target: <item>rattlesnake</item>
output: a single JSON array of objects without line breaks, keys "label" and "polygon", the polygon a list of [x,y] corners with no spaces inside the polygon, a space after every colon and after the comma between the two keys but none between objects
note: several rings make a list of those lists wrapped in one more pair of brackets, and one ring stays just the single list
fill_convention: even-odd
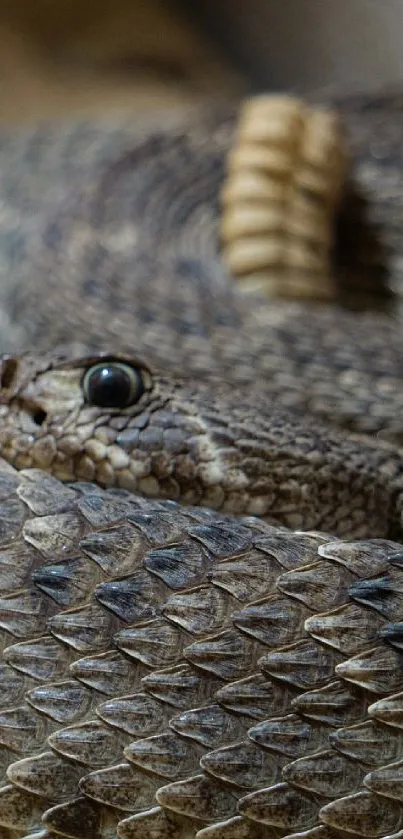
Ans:
[{"label": "rattlesnake", "polygon": [[[395,315],[385,311],[343,311],[338,305],[317,307],[291,301],[266,303],[238,292],[223,268],[218,253],[219,191],[237,120],[230,108],[195,111],[144,129],[132,117],[113,124],[42,128],[19,139],[5,134],[0,141],[2,337],[0,454],[12,463],[1,468],[0,628],[1,839],[68,837],[247,839],[283,836],[328,839],[347,834],[401,839],[402,675],[401,541],[403,346],[399,317],[403,107],[398,97],[344,100],[344,117],[353,156],[352,187],[341,217],[342,241],[332,260],[342,281],[366,279],[365,304],[395,306]],[[382,248],[386,248],[394,302],[375,293],[384,276]]]}]

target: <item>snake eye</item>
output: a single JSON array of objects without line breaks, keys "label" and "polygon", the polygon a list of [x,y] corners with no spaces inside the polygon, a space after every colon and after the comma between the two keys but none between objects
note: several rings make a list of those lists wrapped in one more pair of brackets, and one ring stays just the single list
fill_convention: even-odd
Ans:
[{"label": "snake eye", "polygon": [[126,408],[139,400],[144,391],[144,383],[140,369],[125,363],[109,361],[105,361],[92,366],[85,372],[82,385],[86,402],[91,405],[103,408]]}]

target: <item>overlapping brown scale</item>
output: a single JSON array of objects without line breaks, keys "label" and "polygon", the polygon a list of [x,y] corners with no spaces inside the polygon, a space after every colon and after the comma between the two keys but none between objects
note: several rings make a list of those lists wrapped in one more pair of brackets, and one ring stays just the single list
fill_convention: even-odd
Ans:
[{"label": "overlapping brown scale", "polygon": [[78,796],[67,802],[49,807],[43,815],[43,823],[51,834],[66,835],[73,839],[83,839],[83,837],[99,837],[103,839],[114,835],[119,821],[118,811],[107,808],[84,796]]},{"label": "overlapping brown scale", "polygon": [[174,709],[186,709],[204,705],[214,694],[217,688],[221,685],[221,681],[213,676],[206,680],[202,671],[198,672],[185,662],[160,670],[143,677],[142,685],[152,696],[161,699]]},{"label": "overlapping brown scale", "polygon": [[209,753],[201,757],[200,764],[204,771],[222,781],[247,789],[256,789],[274,784],[281,776],[281,771],[286,761],[265,751],[256,746],[253,742],[245,740]]},{"label": "overlapping brown scale", "polygon": [[386,797],[403,801],[403,759],[398,762],[384,766],[381,769],[375,770],[367,774],[364,779],[364,785],[371,791]]},{"label": "overlapping brown scale", "polygon": [[362,719],[367,712],[368,702],[365,691],[340,680],[335,680],[319,688],[293,697],[290,704],[293,709],[304,716],[333,727],[352,724]]},{"label": "overlapping brown scale", "polygon": [[[135,839],[278,839],[278,835],[308,839],[337,839],[353,829],[357,836],[385,837],[400,831],[399,774],[403,758],[401,672],[397,602],[400,547],[384,540],[357,543],[329,542],[321,534],[293,534],[252,519],[234,523],[227,517],[138,500],[125,493],[103,492],[88,485],[64,489],[59,502],[54,480],[42,486],[37,472],[18,477],[27,533],[36,535],[37,545],[30,545],[21,534],[12,540],[12,564],[20,555],[26,570],[24,596],[39,606],[40,631],[33,612],[14,611],[3,634],[4,651],[0,672],[0,715],[7,744],[0,751],[4,778],[0,796],[0,830],[6,831],[5,839],[89,839]],[[17,619],[27,628],[32,620],[37,631],[20,639],[9,632]],[[115,572],[111,531],[122,536]],[[29,498],[30,509],[41,509],[42,519],[31,518],[23,494]],[[6,554],[9,536],[0,536],[0,551]],[[390,596],[378,598],[387,577]],[[74,592],[86,602],[71,606]],[[21,598],[19,585],[7,593]],[[364,586],[370,568],[371,586]]]},{"label": "overlapping brown scale", "polygon": [[209,749],[213,749],[227,743],[241,739],[245,736],[249,722],[241,717],[231,715],[219,705],[205,705],[195,709],[191,709],[179,715],[173,716],[170,721],[170,728],[182,736],[192,739]]},{"label": "overlapping brown scale", "polygon": [[115,699],[100,703],[97,709],[97,714],[108,726],[112,726],[135,737],[145,737],[160,731],[168,724],[170,717],[170,711],[165,704],[144,692],[126,696],[120,696]]},{"label": "overlapping brown scale", "polygon": [[95,595],[99,603],[127,624],[134,624],[152,619],[159,616],[161,606],[166,596],[166,588],[143,569],[123,579],[117,579],[102,583],[95,589]]},{"label": "overlapping brown scale", "polygon": [[9,708],[0,712],[0,744],[18,754],[32,753],[38,750],[46,744],[46,738],[52,733],[52,725],[47,719],[36,714],[34,710],[27,705],[23,705],[13,708]]},{"label": "overlapping brown scale", "polygon": [[194,834],[192,820],[173,812],[168,811],[156,806],[142,814],[138,814],[121,820],[118,825],[117,832],[119,839],[173,839],[187,839]]},{"label": "overlapping brown scale", "polygon": [[238,798],[230,788],[218,785],[214,780],[202,774],[198,774],[190,778],[160,787],[156,796],[158,802],[161,806],[178,813],[207,823],[221,820],[236,814]]},{"label": "overlapping brown scale", "polygon": [[298,759],[288,764],[283,770],[283,778],[290,784],[316,794],[331,798],[338,798],[346,795],[361,787],[366,771],[364,767],[357,762],[350,761],[336,750],[328,749]]},{"label": "overlapping brown scale", "polygon": [[[139,626],[134,626],[120,631],[115,634],[113,639],[117,647],[129,656],[151,668],[166,667],[182,660],[182,652],[187,639],[184,634],[174,626],[163,620],[156,619]],[[107,643],[107,632],[105,632],[105,643]]]},{"label": "overlapping brown scale", "polygon": [[216,559],[220,560],[241,555],[246,551],[252,548],[253,542],[253,532],[238,521],[234,523],[222,522],[218,517],[218,522],[213,522],[189,527],[189,535],[202,544]]},{"label": "overlapping brown scale", "polygon": [[403,622],[400,621],[395,623],[386,624],[380,629],[379,634],[379,638],[387,643],[391,645],[399,651],[403,651]]},{"label": "overlapping brown scale", "polygon": [[95,586],[100,578],[93,564],[80,555],[58,563],[52,563],[47,566],[42,566],[32,573],[32,581],[37,588],[53,600],[59,606],[66,608],[74,608],[85,604],[92,595]]},{"label": "overlapping brown scale", "polygon": [[17,673],[26,674],[33,679],[31,687],[35,687],[35,681],[48,681],[64,674],[73,658],[73,652],[66,647],[61,646],[55,638],[49,635],[44,635],[25,642],[17,643],[5,648],[3,652],[4,659]]},{"label": "overlapping brown scale", "polygon": [[52,804],[52,799],[46,798],[28,793],[24,790],[10,784],[8,784],[0,788],[0,808],[2,827],[9,828],[20,832],[20,835],[38,829],[42,826],[41,821],[43,815]]},{"label": "overlapping brown scale", "polygon": [[57,753],[71,760],[77,761],[89,768],[101,767],[109,765],[119,759],[123,748],[128,742],[128,737],[108,727],[100,720],[94,719],[85,722],[59,729],[48,738],[48,744]]},{"label": "overlapping brown scale", "polygon": [[353,581],[353,574],[343,567],[322,562],[317,562],[280,575],[277,581],[277,585],[281,592],[304,603],[310,611],[315,612],[328,611],[345,602],[347,590]]},{"label": "overlapping brown scale", "polygon": [[371,839],[378,839],[392,833],[401,828],[403,821],[403,810],[401,805],[394,801],[376,796],[369,792],[363,791],[341,798],[326,805],[320,810],[319,815],[329,826],[334,827],[338,830],[346,830]]},{"label": "overlapping brown scale", "polygon": [[81,779],[79,786],[82,793],[94,800],[106,805],[111,806],[130,813],[140,812],[152,806],[155,801],[155,795],[160,785],[160,779],[141,771],[127,762],[101,770],[92,772]]},{"label": "overlapping brown scale", "polygon": [[385,645],[375,647],[336,665],[336,673],[341,677],[363,687],[372,692],[382,694],[399,691],[403,686],[403,674],[399,652]]},{"label": "overlapping brown scale", "polygon": [[[197,514],[188,516],[185,509],[174,504],[169,510],[158,504],[149,504],[146,509],[131,510],[127,515],[127,520],[133,524],[132,532],[131,551],[142,540],[146,539],[151,547],[155,547],[159,545],[173,543],[183,536],[185,524],[194,523],[198,520]],[[95,534],[89,537],[92,545],[100,543]],[[112,562],[113,560],[113,545],[112,547]],[[135,534],[133,542],[133,533]]]},{"label": "overlapping brown scale", "polygon": [[1,686],[0,699],[0,709],[14,706],[24,700],[27,687],[30,683],[28,679],[24,678],[23,674],[19,673],[12,667],[6,664],[0,664],[0,682]]},{"label": "overlapping brown scale", "polygon": [[10,781],[20,788],[24,789],[37,795],[61,801],[70,798],[75,795],[82,772],[81,765],[65,761],[52,751],[47,751],[29,758],[25,758],[10,765],[7,774]]},{"label": "overlapping brown scale", "polygon": [[265,655],[259,660],[259,664],[264,674],[286,681],[291,685],[302,690],[309,690],[318,684],[324,684],[332,678],[340,658],[330,650],[320,646],[309,639],[302,639],[301,641],[281,647]]},{"label": "overlapping brown scale", "polygon": [[22,541],[18,540],[15,545],[11,544],[5,549],[0,550],[0,574],[2,583],[1,588],[3,595],[19,588],[24,589],[29,583],[30,575],[36,564],[43,561],[38,553],[33,550],[31,546]]},{"label": "overlapping brown scale", "polygon": [[369,767],[376,767],[379,763],[379,750],[382,749],[382,762],[388,763],[397,760],[403,748],[403,739],[400,731],[396,732],[370,719],[365,720],[352,726],[342,728],[330,733],[329,739],[333,747],[343,754]]},{"label": "overlapping brown scale", "polygon": [[309,721],[295,714],[288,714],[283,717],[276,717],[266,720],[251,728],[248,732],[249,738],[255,743],[278,754],[293,760],[307,753],[316,751],[324,747],[330,731],[324,726],[312,725]]},{"label": "overlapping brown scale", "polygon": [[28,691],[26,695],[26,700],[29,705],[41,714],[63,725],[68,725],[80,720],[88,714],[91,710],[95,711],[96,700],[93,694],[86,687],[76,680],[71,679],[58,682],[45,683]]},{"label": "overlapping brown scale", "polygon": [[165,548],[155,549],[147,553],[143,560],[144,567],[163,581],[170,589],[179,590],[196,586],[204,581],[205,577],[211,566],[211,561],[203,547],[188,539],[178,544],[170,545]]},{"label": "overlapping brown scale", "polygon": [[2,477],[1,481],[3,489],[5,481],[18,480],[17,495],[25,503],[35,516],[44,517],[61,513],[65,510],[70,508],[76,497],[75,491],[65,484],[61,484],[52,476],[38,469],[23,470],[18,473],[14,472],[12,477],[6,474],[2,466]]},{"label": "overlapping brown scale", "polygon": [[277,581],[281,568],[276,560],[262,552],[249,550],[246,556],[228,559],[218,563],[213,568],[209,577],[214,586],[222,588],[242,603],[260,599],[271,592]]},{"label": "overlapping brown scale", "polygon": [[141,562],[149,541],[133,527],[128,524],[120,524],[112,527],[105,531],[90,533],[79,541],[81,550],[97,564],[106,575],[113,577],[118,577],[128,574],[132,574],[136,567],[136,559],[141,568]]},{"label": "overlapping brown scale", "polygon": [[260,672],[248,677],[225,685],[217,690],[215,696],[221,706],[237,714],[243,714],[253,720],[263,720],[272,715],[282,715],[289,707],[295,692],[284,683],[269,680]]},{"label": "overlapping brown scale", "polygon": [[46,602],[34,588],[21,591],[17,591],[0,598],[0,629],[2,629],[16,640],[29,639],[34,635],[46,632],[48,616],[55,610],[51,601]]},{"label": "overlapping brown scale", "polygon": [[387,621],[398,621],[403,615],[403,568],[399,567],[395,567],[391,566],[384,574],[373,579],[363,580],[354,583],[350,588],[349,595],[356,601],[377,610]]},{"label": "overlapping brown scale", "polygon": [[75,553],[77,551],[81,535],[85,533],[85,523],[79,514],[67,512],[33,519],[26,522],[24,529],[24,536],[27,542],[36,547],[43,557],[52,562],[57,551],[61,556]]},{"label": "overlapping brown scale", "polygon": [[165,733],[137,740],[129,744],[124,750],[124,755],[130,762],[167,780],[173,780],[195,774],[199,766],[199,760],[206,751],[194,741],[180,736],[175,731],[166,731]]},{"label": "overlapping brown scale", "polygon": [[121,495],[110,494],[106,497],[95,485],[82,486],[82,497],[77,500],[77,508],[89,525],[94,528],[107,528],[111,525],[120,523],[128,517],[139,506],[129,498]]},{"label": "overlapping brown scale", "polygon": [[218,589],[210,585],[197,588],[187,592],[173,595],[167,598],[163,607],[162,613],[166,619],[184,629],[192,635],[209,635],[221,629],[229,622],[233,612],[234,600],[227,596]]},{"label": "overlapping brown scale", "polygon": [[318,555],[343,565],[360,579],[371,579],[386,572],[390,567],[393,556],[401,550],[401,545],[385,539],[377,539],[373,540],[343,541],[326,542],[318,546]]},{"label": "overlapping brown scale", "polygon": [[248,821],[240,816],[236,816],[216,824],[202,829],[195,834],[197,839],[278,839],[279,834],[276,828],[271,828]]},{"label": "overlapping brown scale", "polygon": [[103,694],[107,696],[115,696],[120,693],[125,693],[140,687],[141,679],[146,670],[140,666],[134,668],[129,659],[117,650],[109,650],[104,653],[75,660],[70,665],[69,672],[77,680],[90,688],[98,694]]},{"label": "overlapping brown scale", "polygon": [[320,547],[323,543],[327,544],[326,537],[322,534],[313,534],[295,533],[284,530],[280,531],[273,528],[267,528],[268,532],[260,535],[254,540],[255,547],[275,558],[280,564],[283,570],[291,570],[310,563],[316,560],[318,552],[320,555]]},{"label": "overlapping brown scale", "polygon": [[317,640],[334,648],[345,655],[349,656],[371,647],[377,642],[381,628],[384,624],[384,620],[379,616],[350,602],[324,614],[317,614],[307,619],[305,623],[305,628],[308,633]]},{"label": "overlapping brown scale", "polygon": [[317,798],[294,788],[286,783],[280,783],[265,789],[261,789],[242,798],[239,802],[239,812],[247,818],[257,822],[277,827],[284,831],[301,827],[311,827],[316,823],[319,802]]},{"label": "overlapping brown scale", "polygon": [[90,603],[76,609],[60,612],[52,617],[48,622],[47,626],[55,637],[81,654],[109,649],[111,636],[116,628],[116,623],[111,614],[104,611],[94,603]]},{"label": "overlapping brown scale", "polygon": [[256,639],[268,647],[275,647],[284,645],[304,635],[305,621],[309,614],[308,610],[300,603],[278,594],[273,594],[260,601],[252,604],[241,610],[233,612],[232,619],[234,625],[244,633]]},{"label": "overlapping brown scale", "polygon": [[[14,491],[12,495],[7,498],[3,498],[1,502],[2,506],[2,513],[0,529],[0,535],[3,543],[7,543],[13,539],[20,535],[22,529],[27,517],[27,512],[21,500],[19,500]],[[14,486],[10,488],[13,490]]]},{"label": "overlapping brown scale", "polygon": [[202,641],[195,642],[185,647],[183,651],[184,658],[192,664],[227,681],[231,681],[246,675],[252,674],[257,668],[257,662],[262,650],[260,645],[232,629],[228,629],[216,635],[208,637]]},{"label": "overlapping brown scale", "polygon": [[377,720],[388,725],[403,729],[403,693],[400,693],[382,698],[370,705],[368,709],[368,715]]}]

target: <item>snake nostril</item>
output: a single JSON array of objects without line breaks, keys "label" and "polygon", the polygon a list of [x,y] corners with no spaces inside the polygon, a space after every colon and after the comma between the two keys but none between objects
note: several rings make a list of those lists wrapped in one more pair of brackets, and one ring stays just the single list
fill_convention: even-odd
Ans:
[{"label": "snake nostril", "polygon": [[0,378],[0,384],[1,388],[5,389],[9,389],[12,384],[16,374],[18,365],[16,359],[10,358],[4,361],[2,367]]},{"label": "snake nostril", "polygon": [[39,409],[33,413],[32,418],[36,425],[41,426],[45,421],[47,417],[47,413],[43,410]]}]

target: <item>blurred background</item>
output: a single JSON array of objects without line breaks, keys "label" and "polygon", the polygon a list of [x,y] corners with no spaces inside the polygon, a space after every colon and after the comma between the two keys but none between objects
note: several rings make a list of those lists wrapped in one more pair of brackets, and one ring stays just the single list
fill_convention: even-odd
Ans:
[{"label": "blurred background", "polygon": [[398,85],[403,79],[403,57],[402,44],[403,22],[403,0],[284,0],[249,0],[239,3],[228,0],[202,0],[194,5],[200,8],[207,27],[218,35],[233,57],[258,85],[291,88],[301,91],[321,87],[344,86],[350,88],[365,89],[388,85]]},{"label": "blurred background", "polygon": [[373,89],[383,85],[397,86],[403,77],[403,54],[401,48],[401,33],[403,29],[403,0],[285,0],[253,0],[237,3],[232,0],[194,0],[190,3],[153,0],[34,0],[0,0],[0,119],[4,121],[26,120],[75,112],[88,112],[107,107],[156,107],[213,95],[237,95],[248,89],[290,89],[301,92],[317,88]]}]

